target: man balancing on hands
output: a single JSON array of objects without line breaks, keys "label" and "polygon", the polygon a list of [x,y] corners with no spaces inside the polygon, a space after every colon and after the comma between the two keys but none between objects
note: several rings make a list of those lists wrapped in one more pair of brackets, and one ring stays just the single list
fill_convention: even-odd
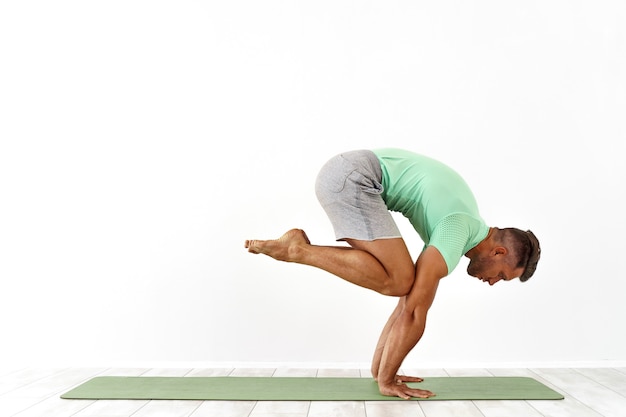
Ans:
[{"label": "man balancing on hands", "polygon": [[[454,171],[442,163],[422,155],[399,149],[380,149],[351,151],[335,156],[323,166],[316,180],[316,193],[332,224],[338,241],[346,241],[350,246],[319,246],[311,244],[304,231],[292,228],[277,240],[247,240],[244,245],[251,253],[267,255],[278,260],[308,265],[320,268],[359,286],[374,290],[384,295],[400,297],[398,304],[383,329],[373,357],[371,370],[382,394],[407,399],[414,397],[428,398],[436,394],[429,391],[408,387],[405,382],[422,382],[421,378],[397,375],[402,362],[423,335],[428,310],[432,304],[440,279],[450,274],[464,255],[469,258],[468,274],[492,285],[502,280],[509,281],[517,277],[524,282],[534,274],[540,255],[539,242],[533,233],[515,228],[488,227],[480,216],[474,196],[465,181]],[[406,216],[425,244],[415,264],[389,211],[399,212]]]}]

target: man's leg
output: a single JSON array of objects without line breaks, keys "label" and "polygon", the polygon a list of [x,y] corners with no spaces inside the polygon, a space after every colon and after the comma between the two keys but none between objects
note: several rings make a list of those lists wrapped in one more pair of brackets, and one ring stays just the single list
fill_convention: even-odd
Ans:
[{"label": "man's leg", "polygon": [[246,240],[245,245],[249,252],[257,254],[264,254],[278,260],[313,266],[324,270],[362,287],[371,289],[385,295],[396,296],[402,296],[408,293],[413,285],[415,274],[415,267],[403,238],[380,239],[372,241],[366,241],[349,239],[345,241],[352,247],[326,246],[311,245],[304,231],[297,229],[292,229],[276,240]]}]

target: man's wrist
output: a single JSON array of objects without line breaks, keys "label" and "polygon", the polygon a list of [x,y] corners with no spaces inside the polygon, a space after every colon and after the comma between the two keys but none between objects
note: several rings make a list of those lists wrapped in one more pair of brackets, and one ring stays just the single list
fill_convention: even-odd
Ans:
[{"label": "man's wrist", "polygon": [[396,375],[395,371],[394,373],[390,375],[386,375],[385,373],[381,372],[378,376],[377,380],[379,384],[379,385],[386,386],[395,385],[396,381]]}]

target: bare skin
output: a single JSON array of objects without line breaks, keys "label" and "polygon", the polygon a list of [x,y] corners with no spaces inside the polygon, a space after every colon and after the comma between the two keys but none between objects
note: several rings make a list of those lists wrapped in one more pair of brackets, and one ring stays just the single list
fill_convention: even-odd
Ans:
[{"label": "bare skin", "polygon": [[[382,294],[401,297],[397,305],[383,329],[377,345],[372,363],[372,374],[377,381],[381,394],[408,399],[412,397],[426,398],[436,395],[429,391],[409,387],[406,382],[421,382],[422,378],[399,375],[398,371],[404,359],[421,338],[425,328],[427,314],[433,302],[440,279],[448,274],[447,266],[441,253],[433,246],[427,247],[419,256],[417,262],[413,263],[403,239],[383,239],[371,241],[346,240],[350,247],[312,245],[304,232],[299,229],[292,229],[276,240],[245,240],[245,246],[250,253],[266,255],[278,260],[314,266],[336,275],[354,284],[377,291]],[[470,259],[468,273],[492,285],[501,280],[510,280],[520,275],[523,271],[509,266],[507,259],[508,250],[497,243],[497,229],[492,228],[484,240],[465,255]]]},{"label": "bare skin", "polygon": [[[374,357],[372,361],[371,371],[374,378],[378,383],[378,377],[382,357],[388,337],[396,321],[404,309],[406,297],[402,297],[387,322],[382,332],[375,350]],[[413,389],[411,393],[404,392],[408,389],[412,389],[405,385],[409,382],[416,383],[423,382],[423,379],[419,377],[400,375],[396,374],[394,378],[395,384],[399,387],[394,387],[400,391],[399,396],[405,399],[408,399],[412,396],[420,398],[427,398],[436,395],[429,390]],[[388,395],[394,395],[392,390],[387,389]]]},{"label": "bare skin", "polygon": [[[396,396],[407,399],[413,397],[427,398],[434,395],[431,391],[409,388],[406,382],[421,382],[422,378],[401,375],[397,373],[404,358],[421,337],[425,324],[426,312],[432,303],[439,279],[447,274],[447,269],[444,260],[435,248],[426,249],[418,260],[417,265],[432,263],[436,268],[422,267],[417,270],[402,238],[370,241],[346,240],[352,247],[320,246],[312,245],[304,232],[299,229],[292,229],[276,240],[247,240],[244,245],[250,253],[266,255],[278,260],[314,266],[327,271],[357,285],[374,290],[386,295],[393,295],[402,297],[384,329],[379,341],[372,366],[373,374],[379,385],[380,392],[385,395]],[[416,291],[423,291],[427,297],[420,296]],[[416,287],[417,282],[422,283]]]},{"label": "bare skin", "polygon": [[478,278],[492,286],[502,280],[509,281],[522,275],[525,269],[511,266],[511,262],[507,260],[509,253],[508,248],[498,242],[499,229],[495,228],[491,228],[486,238],[464,255],[471,260],[466,270],[469,275]]},{"label": "bare skin", "polygon": [[385,295],[396,296],[406,295],[412,287],[414,280],[414,265],[403,238],[373,240],[375,241],[346,240],[351,247],[329,246],[322,246],[312,245],[302,229],[291,229],[276,240],[246,240],[245,245],[249,252],[256,254],[264,254],[280,261],[291,262],[313,266],[324,270],[362,287],[371,289]]},{"label": "bare skin", "polygon": [[411,388],[404,382],[416,382],[408,379],[414,377],[398,377],[397,373],[404,359],[421,338],[425,328],[427,313],[433,303],[440,279],[447,275],[447,265],[438,250],[434,247],[427,247],[418,258],[415,270],[415,282],[409,294],[401,298],[396,308],[389,319],[381,335],[372,363],[372,373],[377,380],[381,394],[408,399],[412,397],[426,398],[436,395],[430,391]]}]

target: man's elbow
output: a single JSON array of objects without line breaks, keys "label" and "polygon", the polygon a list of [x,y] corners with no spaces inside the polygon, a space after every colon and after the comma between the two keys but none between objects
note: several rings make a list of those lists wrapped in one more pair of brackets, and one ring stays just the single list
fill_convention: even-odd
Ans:
[{"label": "man's elbow", "polygon": [[406,308],[402,311],[400,316],[402,321],[411,326],[420,325],[425,323],[428,310],[428,308],[424,308],[419,306],[412,308]]}]

